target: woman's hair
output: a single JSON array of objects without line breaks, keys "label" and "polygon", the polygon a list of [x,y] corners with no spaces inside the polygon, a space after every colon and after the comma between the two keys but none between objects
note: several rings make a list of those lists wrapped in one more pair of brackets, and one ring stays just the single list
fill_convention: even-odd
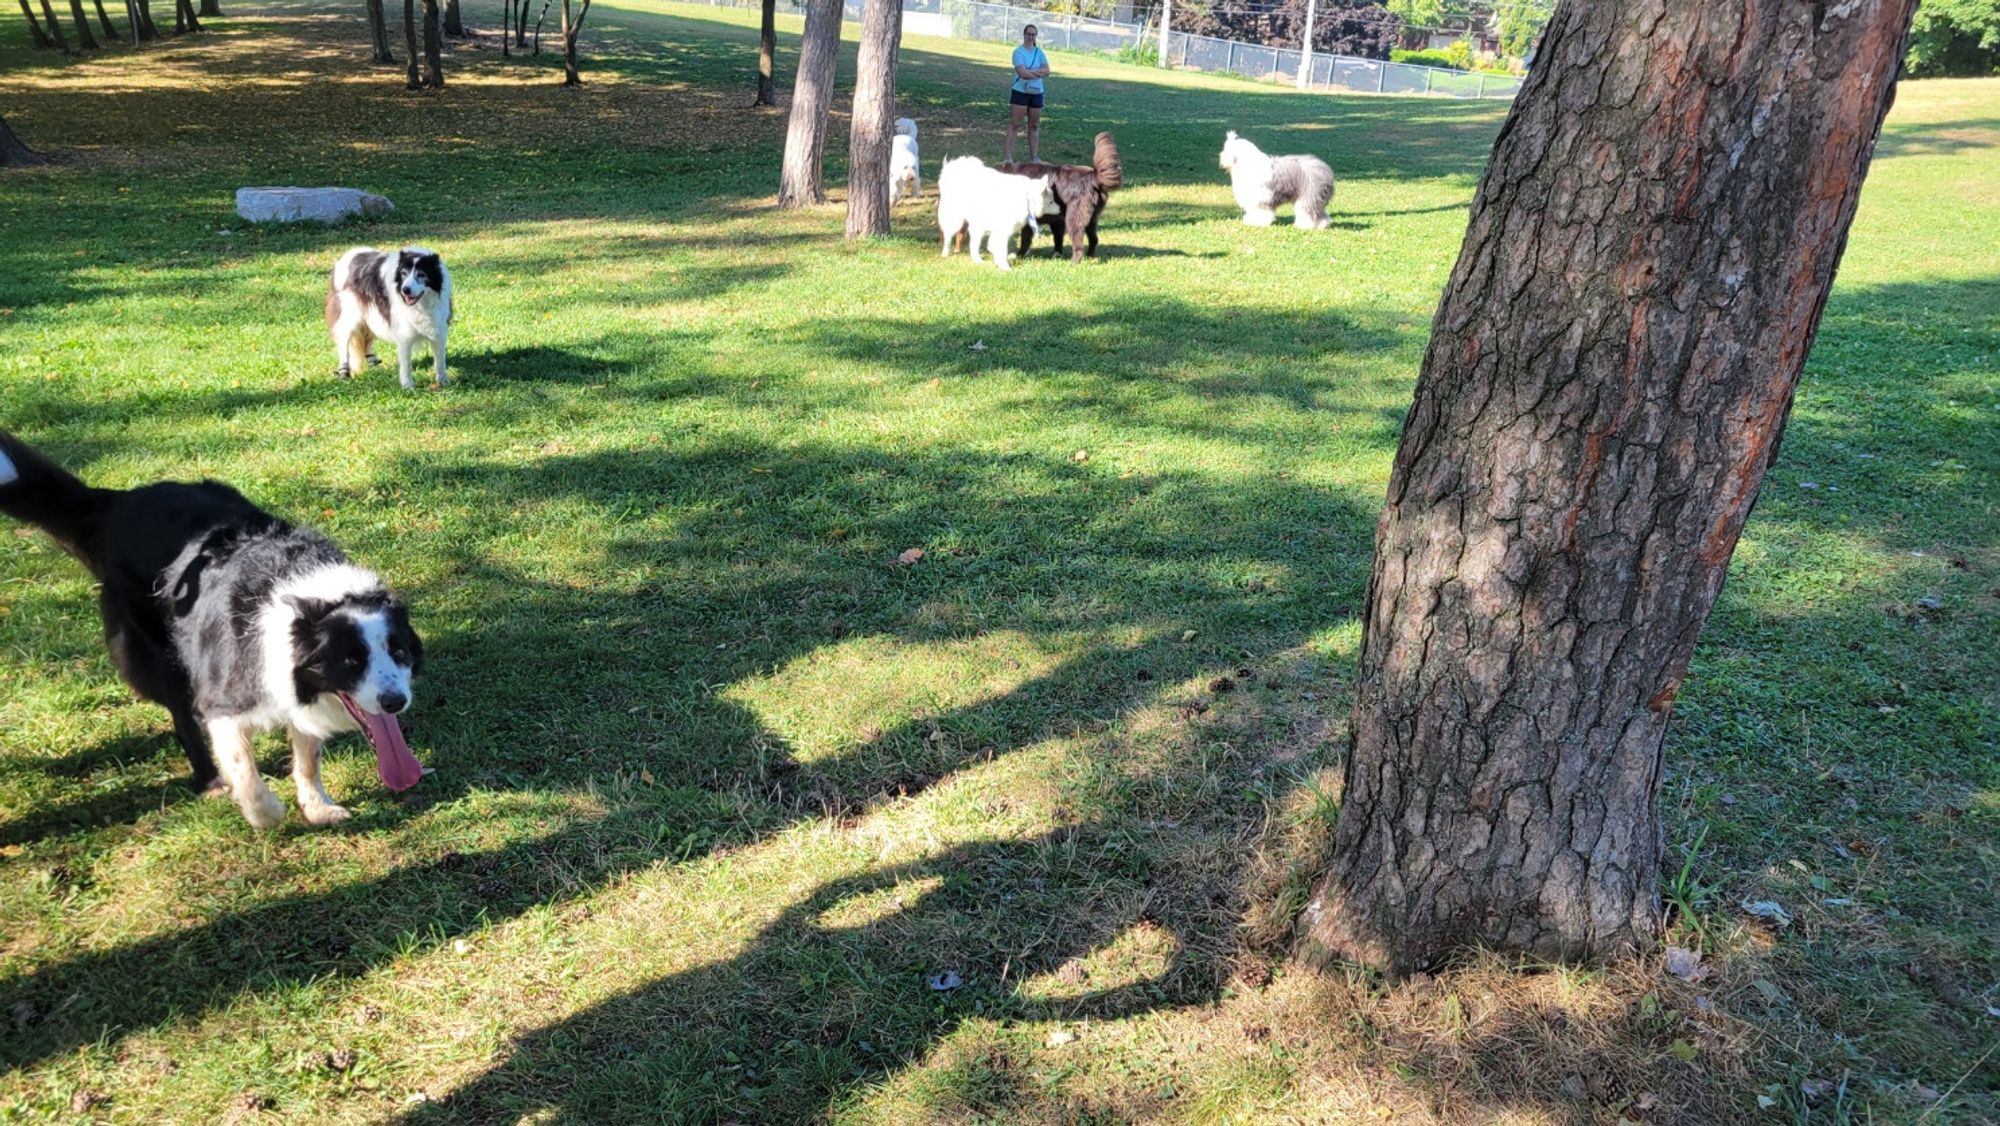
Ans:
[{"label": "woman's hair", "polygon": [[1028,24],[1023,26],[1023,34],[1031,32],[1038,32],[1035,24]]}]

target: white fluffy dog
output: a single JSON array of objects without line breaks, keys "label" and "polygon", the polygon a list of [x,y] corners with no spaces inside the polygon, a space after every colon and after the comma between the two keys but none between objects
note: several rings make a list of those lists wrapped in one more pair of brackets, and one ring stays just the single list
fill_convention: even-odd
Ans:
[{"label": "white fluffy dog", "polygon": [[890,202],[892,206],[901,198],[915,198],[921,196],[921,185],[916,122],[908,118],[897,118],[895,124],[895,131],[890,159]]},{"label": "white fluffy dog", "polygon": [[1293,204],[1295,226],[1301,229],[1320,229],[1331,225],[1326,213],[1335,188],[1332,170],[1322,159],[1308,155],[1269,156],[1233,131],[1228,132],[1220,157],[1220,166],[1230,172],[1235,198],[1244,212],[1243,223],[1255,226],[1269,226],[1276,220],[1275,207],[1288,202]]},{"label": "white fluffy dog", "polygon": [[438,253],[422,247],[406,247],[394,253],[367,247],[357,247],[344,253],[332,270],[325,312],[338,363],[337,374],[347,378],[372,362],[372,343],[379,337],[396,346],[402,388],[413,389],[412,354],[419,340],[431,344],[436,385],[441,388],[447,384],[446,336],[452,317],[452,281]]},{"label": "white fluffy dog", "polygon": [[969,250],[974,263],[980,262],[980,247],[983,239],[1000,270],[1009,270],[1010,245],[1019,231],[1032,225],[1039,232],[1038,217],[1054,207],[1052,178],[1012,175],[990,168],[977,158],[968,156],[945,161],[938,178],[938,224],[942,239],[941,256],[949,256],[959,233],[970,232]]}]

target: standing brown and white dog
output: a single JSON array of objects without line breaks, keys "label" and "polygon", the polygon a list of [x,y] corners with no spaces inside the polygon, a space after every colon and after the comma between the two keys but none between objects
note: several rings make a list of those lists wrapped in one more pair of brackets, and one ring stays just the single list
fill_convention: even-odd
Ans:
[{"label": "standing brown and white dog", "polygon": [[[1051,179],[1054,195],[1054,212],[1059,222],[1050,224],[1057,256],[1062,253],[1065,230],[1071,241],[1073,263],[1080,263],[1085,254],[1096,257],[1098,247],[1097,222],[1111,192],[1123,186],[1122,162],[1110,132],[1099,132],[1095,138],[1092,165],[1060,165],[1037,162],[1020,162],[998,165],[1002,172]],[[1027,257],[1035,230],[1032,226],[1021,229],[1019,256]]]},{"label": "standing brown and white dog", "polygon": [[344,253],[332,271],[325,315],[337,355],[337,374],[345,379],[372,362],[372,343],[378,337],[396,345],[401,385],[412,390],[412,354],[417,341],[428,341],[433,354],[436,386],[447,385],[446,335],[452,316],[452,281],[438,253],[422,247],[407,247],[392,253],[359,246]]}]

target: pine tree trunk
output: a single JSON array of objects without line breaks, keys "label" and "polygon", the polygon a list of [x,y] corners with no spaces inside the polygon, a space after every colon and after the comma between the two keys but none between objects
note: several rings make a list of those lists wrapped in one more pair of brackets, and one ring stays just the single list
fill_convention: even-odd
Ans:
[{"label": "pine tree trunk", "polygon": [[366,12],[370,30],[373,62],[384,64],[393,64],[397,62],[390,45],[389,34],[386,24],[385,0],[366,0]]},{"label": "pine tree trunk", "polygon": [[203,16],[220,17],[222,13],[219,6],[219,0],[201,0],[199,14]]},{"label": "pine tree trunk", "polygon": [[40,0],[44,21],[45,32],[65,55],[72,53],[51,5],[51,0]]},{"label": "pine tree trunk", "polygon": [[1658,939],[1662,747],[1672,703],[1778,441],[1834,274],[1902,56],[1915,0],[1857,0],[1841,5],[1598,4],[1570,0],[1550,20],[1541,59],[1511,109],[1472,207],[1467,236],[1439,309],[1378,525],[1334,858],[1302,920],[1302,953],[1409,973],[1477,944],[1562,959],[1610,957]]},{"label": "pine tree trunk", "polygon": [[198,32],[202,29],[192,0],[176,0],[176,22],[175,35]]},{"label": "pine tree trunk", "polygon": [[20,6],[29,27],[33,44],[38,49],[50,48],[56,46],[56,41],[47,34],[42,28],[27,0],[18,0]]},{"label": "pine tree trunk", "polygon": [[460,0],[446,0],[443,13],[443,30],[445,35],[458,38],[464,38],[470,36],[464,27]]},{"label": "pine tree trunk", "polygon": [[151,16],[150,9],[150,0],[137,0],[135,5],[139,26],[139,37],[144,41],[151,41],[157,39],[159,35],[158,29]]},{"label": "pine tree trunk", "polygon": [[107,42],[117,42],[119,35],[117,29],[109,17],[104,7],[103,0],[94,0],[95,9],[99,20],[100,28]]},{"label": "pine tree trunk", "polygon": [[77,32],[78,43],[83,49],[90,50],[98,49],[100,45],[95,38],[90,28],[88,16],[83,8],[81,0],[70,0],[70,5]]},{"label": "pine tree trunk", "polygon": [[46,159],[31,149],[14,133],[4,117],[0,117],[0,168],[13,168],[37,166],[46,163]]},{"label": "pine tree trunk", "polygon": [[846,235],[850,239],[888,235],[890,218],[888,169],[894,113],[895,84],[901,26],[901,0],[866,0],[857,63],[856,85],[851,116]]},{"label": "pine tree trunk", "polygon": [[442,32],[439,0],[422,0],[424,68],[423,84],[431,88],[442,88],[444,84],[441,55]]},{"label": "pine tree trunk", "polygon": [[841,24],[844,14],[843,0],[810,0],[800,49],[782,167],[778,206],[785,208],[800,208],[825,202],[822,173],[825,134],[834,85]]},{"label": "pine tree trunk", "polygon": [[774,77],[776,40],[775,25],[775,14],[776,0],[762,0],[761,12],[758,87],[754,105],[775,105]]},{"label": "pine tree trunk", "polygon": [[404,0],[403,22],[406,44],[407,60],[406,89],[417,90],[422,89],[422,81],[419,69],[420,57],[417,36],[417,21],[416,0]]},{"label": "pine tree trunk", "polygon": [[532,0],[520,0],[516,11],[515,28],[515,47],[520,48],[528,46],[526,23],[527,16],[532,5]]}]

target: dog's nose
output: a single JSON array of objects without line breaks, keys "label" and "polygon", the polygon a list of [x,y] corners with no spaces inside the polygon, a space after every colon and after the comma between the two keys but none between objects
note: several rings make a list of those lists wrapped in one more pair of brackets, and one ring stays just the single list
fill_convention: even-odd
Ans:
[{"label": "dog's nose", "polygon": [[404,710],[410,700],[406,695],[392,690],[381,694],[378,699],[383,713],[396,714]]}]

